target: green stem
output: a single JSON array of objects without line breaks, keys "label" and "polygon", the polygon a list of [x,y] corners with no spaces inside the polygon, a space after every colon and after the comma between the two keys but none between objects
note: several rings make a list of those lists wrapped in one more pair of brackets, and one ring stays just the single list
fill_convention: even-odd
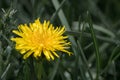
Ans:
[{"label": "green stem", "polygon": [[31,74],[30,72],[31,76],[31,80],[37,80],[37,75],[36,77],[35,71],[33,59],[33,57],[30,57],[30,70]]},{"label": "green stem", "polygon": [[96,58],[96,65],[97,65],[96,69],[97,73],[96,76],[96,80],[99,80],[100,72],[100,56],[98,47],[96,37],[94,32],[92,23],[90,15],[88,13],[88,20],[91,33],[91,35],[93,39],[93,43],[95,48]]}]

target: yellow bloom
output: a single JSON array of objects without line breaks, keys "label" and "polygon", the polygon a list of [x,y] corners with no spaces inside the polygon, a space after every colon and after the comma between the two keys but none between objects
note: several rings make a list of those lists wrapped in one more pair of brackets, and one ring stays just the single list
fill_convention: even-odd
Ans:
[{"label": "yellow bloom", "polygon": [[65,27],[60,27],[54,28],[54,26],[48,21],[44,21],[43,25],[39,20],[38,18],[34,23],[30,23],[28,26],[27,24],[21,25],[18,26],[18,30],[13,30],[13,33],[17,34],[20,37],[12,38],[11,39],[11,40],[16,42],[16,44],[15,48],[20,51],[20,53],[24,55],[23,58],[25,59],[29,57],[31,55],[32,55],[36,58],[37,58],[43,55],[45,56],[47,60],[51,60],[50,59],[54,60],[54,56],[59,57],[59,55],[55,52],[57,51],[61,51],[69,54],[69,55],[72,53],[66,50],[69,47],[70,43],[65,40],[65,39],[69,38],[66,36],[62,36],[65,31]]}]

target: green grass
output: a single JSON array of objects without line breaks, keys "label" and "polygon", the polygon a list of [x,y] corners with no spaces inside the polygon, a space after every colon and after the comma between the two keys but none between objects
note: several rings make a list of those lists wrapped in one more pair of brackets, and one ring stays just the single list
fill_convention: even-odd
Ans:
[{"label": "green grass", "polygon": [[[0,0],[0,80],[119,80],[120,76],[120,26],[120,1],[118,0]],[[70,51],[74,54],[70,56],[65,54],[63,54],[59,56],[61,57],[57,59],[57,58],[53,61],[48,61],[44,59],[41,59],[37,60],[33,58],[32,57],[26,60],[23,60],[22,55],[20,55],[18,51],[15,50],[15,43],[10,40],[10,38],[15,36],[12,32],[13,29],[17,29],[18,25],[21,24],[32,22],[39,17],[41,21],[48,20],[50,20],[53,25],[58,26],[65,26],[66,30],[65,34],[63,35],[67,35],[69,36],[68,40],[72,43],[71,44],[69,51]],[[61,54],[61,52],[57,52],[59,53]]]}]

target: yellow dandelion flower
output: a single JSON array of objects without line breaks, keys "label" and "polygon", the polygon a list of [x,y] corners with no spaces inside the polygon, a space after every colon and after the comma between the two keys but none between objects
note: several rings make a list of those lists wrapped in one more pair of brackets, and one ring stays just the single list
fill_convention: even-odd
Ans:
[{"label": "yellow dandelion flower", "polygon": [[63,36],[63,34],[65,31],[65,27],[60,27],[54,28],[54,26],[48,21],[44,21],[43,25],[39,20],[38,18],[34,23],[30,23],[29,25],[25,24],[21,25],[18,26],[18,30],[13,30],[13,33],[17,34],[20,37],[12,38],[11,39],[11,40],[16,42],[16,44],[15,48],[20,51],[21,54],[23,54],[23,58],[25,59],[29,57],[31,55],[32,55],[36,58],[41,57],[43,55],[45,56],[47,60],[51,60],[50,59],[54,60],[54,56],[59,57],[59,55],[55,52],[57,51],[61,51],[69,54],[69,55],[72,53],[66,50],[69,46],[70,44],[71,43],[64,40],[68,38],[68,36]]}]

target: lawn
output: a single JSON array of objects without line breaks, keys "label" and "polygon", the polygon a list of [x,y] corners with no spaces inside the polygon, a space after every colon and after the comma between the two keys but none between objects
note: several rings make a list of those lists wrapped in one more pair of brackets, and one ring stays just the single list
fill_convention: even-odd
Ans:
[{"label": "lawn", "polygon": [[0,0],[0,80],[120,80],[120,0]]}]

